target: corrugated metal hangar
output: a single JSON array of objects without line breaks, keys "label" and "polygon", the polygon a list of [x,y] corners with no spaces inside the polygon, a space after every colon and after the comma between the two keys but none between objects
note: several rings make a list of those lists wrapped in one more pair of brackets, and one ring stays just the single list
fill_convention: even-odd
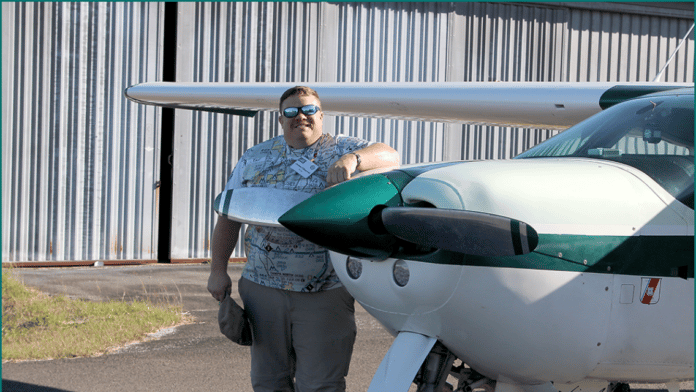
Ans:
[{"label": "corrugated metal hangar", "polygon": [[[241,154],[252,145],[279,134],[277,113],[260,113],[252,119],[219,114],[166,110],[134,104],[124,99],[123,89],[136,83],[156,81],[290,82],[427,81],[652,81],[686,34],[687,40],[665,72],[663,80],[694,83],[694,35],[687,34],[694,21],[693,3],[482,3],[460,2],[356,3],[308,2],[60,3],[2,3],[2,226],[2,262],[22,265],[116,263],[206,260],[210,255],[210,238],[215,218],[212,203]],[[386,143],[399,150],[403,164],[446,160],[507,159],[552,136],[557,131],[326,116],[324,128],[327,132],[348,134]],[[243,257],[241,248],[233,255]]]}]

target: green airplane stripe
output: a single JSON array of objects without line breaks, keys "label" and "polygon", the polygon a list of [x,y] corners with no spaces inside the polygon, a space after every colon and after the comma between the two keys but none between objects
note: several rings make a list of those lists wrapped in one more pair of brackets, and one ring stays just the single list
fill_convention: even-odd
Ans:
[{"label": "green airplane stripe", "polygon": [[224,191],[219,194],[216,198],[213,205],[213,209],[217,212],[223,215],[228,215],[226,214],[229,209],[231,203],[232,197],[232,190]]},{"label": "green airplane stripe", "polygon": [[221,212],[220,205],[222,197],[222,193],[220,194],[218,194],[214,201],[213,206],[214,211]]},{"label": "green airplane stripe", "polygon": [[222,211],[228,211],[230,206],[233,194],[233,192],[232,190],[228,190],[225,196],[225,198]]},{"label": "green airplane stripe", "polygon": [[470,256],[452,252],[437,250],[428,254],[414,255],[402,254],[393,256],[406,259],[439,264],[446,264],[563,271],[644,276],[694,278],[694,238],[690,236],[591,236],[540,234],[538,247],[531,253],[522,256],[492,257]]}]

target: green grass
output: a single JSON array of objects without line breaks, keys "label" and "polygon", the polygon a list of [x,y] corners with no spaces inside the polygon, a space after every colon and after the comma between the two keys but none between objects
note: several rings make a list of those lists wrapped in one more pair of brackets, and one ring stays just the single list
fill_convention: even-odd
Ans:
[{"label": "green grass", "polygon": [[100,355],[129,343],[145,339],[149,333],[187,322],[188,318],[183,312],[180,305],[164,304],[155,304],[149,301],[120,301],[98,302],[70,299],[64,296],[49,296],[26,287],[13,276],[11,270],[2,269],[2,361],[35,360],[80,357]]}]

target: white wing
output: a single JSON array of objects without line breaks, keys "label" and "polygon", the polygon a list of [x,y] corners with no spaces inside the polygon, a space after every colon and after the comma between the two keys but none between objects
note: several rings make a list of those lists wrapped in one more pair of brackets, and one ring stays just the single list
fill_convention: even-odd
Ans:
[{"label": "white wing", "polygon": [[[602,110],[615,100],[666,89],[694,86],[682,83],[572,83],[538,82],[447,82],[443,83],[306,83],[318,92],[324,112],[331,115],[343,115],[430,121],[556,129],[565,129]],[[283,92],[297,83],[186,83],[158,82],[135,85],[127,89],[125,94],[129,99],[141,103],[169,107],[241,114],[238,110],[279,110],[279,99]]]}]

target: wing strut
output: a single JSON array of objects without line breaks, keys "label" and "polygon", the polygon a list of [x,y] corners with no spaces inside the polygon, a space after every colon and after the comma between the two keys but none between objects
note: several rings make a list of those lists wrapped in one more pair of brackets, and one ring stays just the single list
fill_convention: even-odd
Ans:
[{"label": "wing strut", "polygon": [[693,23],[691,27],[689,30],[683,38],[666,63],[657,75],[653,80],[653,82],[660,82],[661,79],[663,74],[667,67],[675,56],[678,51],[687,39],[691,32],[694,28],[694,24]]}]

